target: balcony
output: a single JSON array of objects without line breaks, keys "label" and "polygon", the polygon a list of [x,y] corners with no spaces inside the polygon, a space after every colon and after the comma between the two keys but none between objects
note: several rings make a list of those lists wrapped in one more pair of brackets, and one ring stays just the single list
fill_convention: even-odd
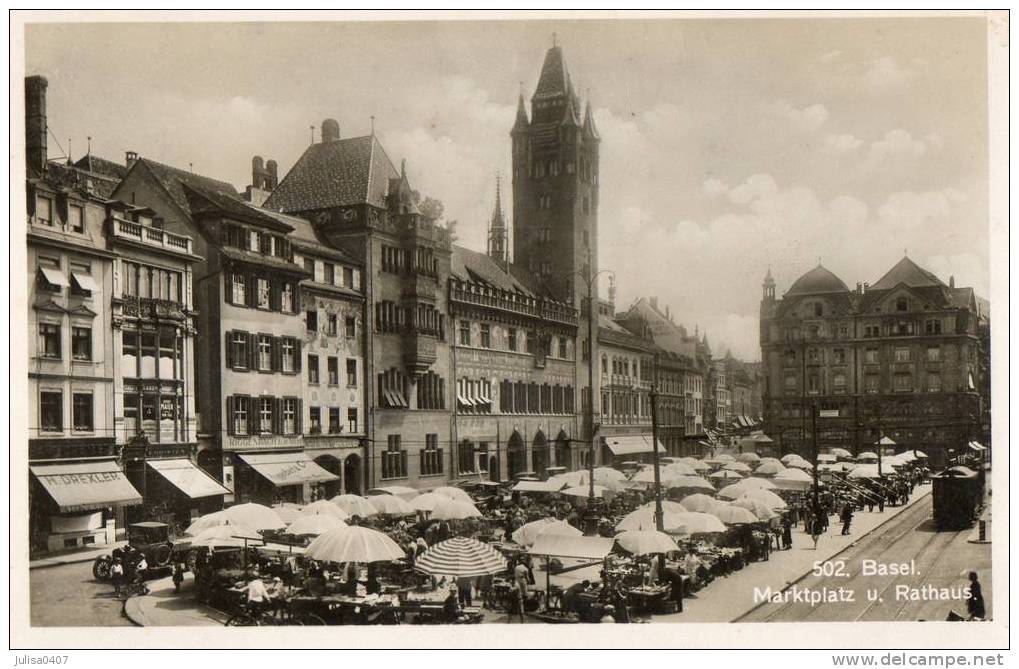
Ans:
[{"label": "balcony", "polygon": [[148,246],[179,253],[192,253],[192,241],[190,237],[176,234],[160,229],[117,217],[113,217],[112,224],[112,234],[115,239],[128,240]]},{"label": "balcony", "polygon": [[438,283],[436,278],[432,275],[422,272],[417,272],[406,276],[403,281],[403,287],[402,294],[407,297],[416,298],[423,298],[429,301],[434,302],[437,296],[438,290]]},{"label": "balcony", "polygon": [[420,373],[426,371],[437,359],[437,339],[433,336],[417,333],[405,334],[403,341],[405,366],[410,370]]},{"label": "balcony", "polygon": [[186,318],[184,307],[181,303],[167,300],[126,296],[123,299],[123,312],[125,316],[149,320],[157,318],[161,320],[172,320],[184,322]]},{"label": "balcony", "polygon": [[576,311],[568,306],[501,290],[478,286],[455,280],[450,280],[450,299],[453,301],[556,322],[576,327],[578,321]]}]

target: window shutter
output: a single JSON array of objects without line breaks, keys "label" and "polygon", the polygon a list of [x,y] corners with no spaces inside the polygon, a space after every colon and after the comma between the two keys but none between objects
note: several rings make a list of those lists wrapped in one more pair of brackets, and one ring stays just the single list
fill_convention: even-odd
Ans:
[{"label": "window shutter", "polygon": [[295,372],[300,373],[302,369],[302,342],[296,338],[294,341],[294,366]]},{"label": "window shutter", "polygon": [[256,435],[260,433],[259,396],[247,397],[248,405],[248,435]]},{"label": "window shutter", "polygon": [[232,338],[233,332],[228,330],[225,334],[225,348],[224,353],[225,367],[232,368],[234,364],[232,346]]},{"label": "window shutter", "polygon": [[270,303],[272,311],[282,311],[282,306],[281,296],[282,292],[282,283],[279,281],[272,281],[270,285]]},{"label": "window shutter", "polygon": [[303,408],[301,399],[295,399],[296,410],[295,415],[295,434],[303,434]]},{"label": "window shutter", "polygon": [[226,431],[228,435],[234,435],[234,426],[233,422],[235,397],[229,395],[226,399]]},{"label": "window shutter", "polygon": [[282,410],[280,398],[274,397],[272,400],[272,434],[282,434]]},{"label": "window shutter", "polygon": [[443,449],[437,449],[437,473],[442,473],[444,465],[443,454]]},{"label": "window shutter", "polygon": [[224,293],[225,301],[229,304],[233,304],[232,277],[232,273],[228,272],[224,272]]},{"label": "window shutter", "polygon": [[257,333],[247,333],[248,341],[248,359],[249,361],[248,366],[250,370],[258,370],[258,337]]},{"label": "window shutter", "polygon": [[281,371],[282,367],[281,362],[281,356],[280,339],[276,337],[271,337],[271,371],[276,372]]},{"label": "window shutter", "polygon": [[408,452],[405,448],[399,452],[401,466],[400,473],[399,471],[400,476],[408,476]]}]

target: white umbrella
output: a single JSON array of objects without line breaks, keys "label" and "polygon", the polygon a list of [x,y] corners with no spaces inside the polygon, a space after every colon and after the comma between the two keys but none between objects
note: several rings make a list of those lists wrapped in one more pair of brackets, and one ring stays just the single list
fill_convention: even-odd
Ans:
[{"label": "white umbrella", "polygon": [[459,520],[482,516],[481,512],[477,509],[473,503],[460,500],[447,498],[446,500],[437,504],[433,510],[430,519],[435,520]]},{"label": "white umbrella", "polygon": [[303,506],[294,504],[284,504],[282,505],[272,507],[281,520],[288,524],[300,517]]},{"label": "white umbrella", "polygon": [[737,502],[744,499],[752,499],[756,501],[763,502],[769,509],[783,509],[787,508],[787,504],[780,496],[769,490],[758,489],[756,490],[748,490],[735,501]]},{"label": "white umbrella", "polygon": [[781,457],[780,461],[788,466],[788,462],[803,458],[799,455],[794,453],[790,453]]},{"label": "white umbrella", "polygon": [[431,491],[435,494],[446,497],[453,500],[456,500],[473,504],[473,500],[467,492],[460,488],[449,486],[441,486]]},{"label": "white umbrella", "polygon": [[244,547],[252,542],[262,543],[262,539],[258,532],[251,528],[236,524],[228,524],[209,527],[199,532],[191,542],[189,546],[194,547],[221,548],[226,547]]},{"label": "white umbrella", "polygon": [[661,532],[653,530],[628,530],[622,532],[615,537],[616,542],[625,550],[636,556],[666,553],[678,550],[675,540]]},{"label": "white umbrella", "polygon": [[722,532],[726,529],[723,523],[715,516],[707,513],[691,512],[680,514],[675,514],[676,518],[682,523],[675,533],[688,535],[692,534]]},{"label": "white umbrella", "polygon": [[686,464],[698,472],[709,471],[711,470],[711,466],[706,462],[702,460],[698,460],[691,458],[684,458],[684,463]]},{"label": "white umbrella", "polygon": [[667,466],[662,470],[665,474],[678,476],[683,475],[695,476],[698,475],[697,470],[687,462],[676,462]]},{"label": "white umbrella", "polygon": [[391,495],[400,497],[406,501],[414,498],[421,493],[417,489],[405,486],[381,486],[367,490],[367,497],[378,495]]},{"label": "white umbrella", "polygon": [[737,483],[726,486],[718,491],[718,497],[722,499],[733,500],[738,498],[747,492],[747,488],[742,487],[740,483]]},{"label": "white umbrella", "polygon": [[347,526],[345,522],[336,516],[321,514],[300,516],[286,528],[286,533],[297,536],[310,535],[320,535],[331,530]]},{"label": "white umbrella", "polygon": [[230,523],[223,511],[218,511],[201,516],[190,524],[185,531],[186,535],[195,536],[204,530]]},{"label": "white umbrella", "polygon": [[831,448],[830,453],[838,458],[848,458],[852,457],[851,452],[846,449],[836,447],[838,448]]},{"label": "white umbrella", "polygon": [[724,453],[719,455],[715,459],[719,461],[726,462],[734,461],[736,459],[732,454]]},{"label": "white umbrella", "polygon": [[830,454],[818,454],[817,459],[820,462],[831,463],[837,461],[837,456],[829,453]]},{"label": "white umbrella", "polygon": [[773,476],[785,470],[786,468],[781,462],[776,461],[774,462],[767,462],[760,465],[755,471],[755,475]]},{"label": "white umbrella", "polygon": [[531,546],[539,536],[546,534],[565,536],[583,536],[581,531],[564,521],[549,517],[525,524],[512,533],[512,541],[520,545]]},{"label": "white umbrella", "polygon": [[775,485],[771,480],[754,476],[742,480],[739,484],[743,489],[750,490],[760,489],[769,490],[774,489]]},{"label": "white umbrella", "polygon": [[584,472],[580,471],[572,471],[550,477],[548,480],[556,484],[560,484],[564,487],[573,487],[580,486],[585,481]]},{"label": "white umbrella", "polygon": [[759,520],[769,520],[777,516],[774,510],[766,503],[754,497],[744,496],[732,502],[732,506],[742,508],[747,510],[754,514]]},{"label": "white umbrella", "polygon": [[[616,529],[620,531],[633,530],[655,530],[657,527],[654,516],[655,512],[653,508],[640,508],[628,514],[616,525]],[[680,526],[679,514],[666,512],[663,509],[663,529],[674,529]]]},{"label": "white umbrella", "polygon": [[305,506],[301,511],[301,516],[324,515],[334,517],[342,521],[346,521],[350,516],[345,511],[335,504],[327,500],[322,499]]},{"label": "white umbrella", "polygon": [[317,537],[307,548],[305,554],[311,559],[342,563],[354,562],[363,563],[398,560],[405,557],[404,550],[394,541],[384,533],[369,528],[358,526],[346,526],[328,531]]},{"label": "white umbrella", "polygon": [[415,509],[406,501],[400,496],[388,495],[375,495],[368,498],[369,503],[381,514],[399,516],[411,515],[415,513]]},{"label": "white umbrella", "polygon": [[798,469],[790,468],[777,475],[773,480],[773,482],[777,489],[788,490],[798,490],[802,491],[808,489],[812,483],[812,479],[810,475]]},{"label": "white umbrella", "polygon": [[804,460],[794,460],[788,464],[788,468],[793,468],[806,470],[814,468],[812,464]]},{"label": "white umbrella", "polygon": [[860,461],[871,460],[878,461],[878,456],[875,452],[871,452],[867,451],[869,452],[864,452],[859,454],[856,459]]},{"label": "white umbrella", "polygon": [[730,505],[719,505],[710,513],[726,524],[743,524],[760,522],[758,518],[752,511],[742,507]]},{"label": "white umbrella", "polygon": [[708,481],[700,477],[682,476],[670,479],[668,487],[671,488],[685,489],[704,492],[714,492],[715,488]]},{"label": "white umbrella", "polygon": [[507,561],[497,550],[486,544],[475,539],[464,537],[455,537],[436,544],[425,551],[414,563],[415,570],[430,575],[456,577],[469,577],[499,574],[507,569]]},{"label": "white umbrella", "polygon": [[[582,485],[562,489],[559,493],[564,495],[581,498],[589,498],[590,490],[589,486]],[[598,498],[602,497],[609,488],[596,484],[594,487],[594,496]]]},{"label": "white umbrella", "polygon": [[[598,467],[594,469],[594,479],[595,483],[599,483],[624,480],[626,476],[623,472],[609,467]],[[582,479],[583,483],[588,481],[588,472],[586,470]]]},{"label": "white umbrella", "polygon": [[233,523],[249,527],[255,530],[268,530],[285,528],[286,524],[272,508],[257,503],[244,503],[227,508],[223,512],[225,517]]},{"label": "white umbrella", "polygon": [[732,471],[743,473],[748,473],[752,471],[752,468],[746,463],[736,461],[738,462],[731,462],[724,465],[723,470]]},{"label": "white umbrella", "polygon": [[[689,509],[679,502],[668,500],[662,500],[662,507],[664,512],[671,513],[681,513],[693,509]],[[640,508],[644,508],[655,509],[655,503],[653,500],[644,504]]]},{"label": "white umbrella", "polygon": [[744,477],[738,472],[724,469],[708,474],[708,479],[723,480],[740,480]]},{"label": "white umbrella", "polygon": [[740,454],[737,459],[742,462],[750,464],[758,463],[761,461],[761,457],[755,453],[751,452]]},{"label": "white umbrella", "polygon": [[426,493],[416,497],[410,501],[410,506],[417,511],[424,511],[429,512],[433,511],[438,504],[449,499],[434,493]]},{"label": "white umbrella", "polygon": [[721,502],[705,494],[697,493],[684,497],[681,501],[682,506],[689,511],[707,513],[713,509]]},{"label": "white umbrella", "polygon": [[856,467],[848,474],[848,478],[857,479],[880,479],[882,474],[878,472],[878,468],[877,465],[866,465],[864,466]]},{"label": "white umbrella", "polygon": [[329,500],[331,502],[347,513],[351,517],[355,516],[366,517],[374,515],[378,513],[374,506],[364,497],[353,494],[345,494],[335,496]]}]

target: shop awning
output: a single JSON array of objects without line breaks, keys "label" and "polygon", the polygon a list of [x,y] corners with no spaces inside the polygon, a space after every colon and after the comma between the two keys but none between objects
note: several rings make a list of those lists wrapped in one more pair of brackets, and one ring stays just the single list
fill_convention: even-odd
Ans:
[{"label": "shop awning", "polygon": [[154,460],[147,460],[147,464],[175,487],[192,499],[229,494],[228,490],[209,475],[185,457],[178,459]]},{"label": "shop awning", "polygon": [[522,480],[518,482],[513,486],[512,491],[523,492],[557,492],[564,487],[564,481],[552,481],[551,479],[546,481],[538,481]]},{"label": "shop awning", "polygon": [[569,536],[549,534],[540,534],[527,552],[533,555],[567,558],[576,558],[594,560],[603,560],[613,548],[614,538],[579,536]]},{"label": "shop awning", "polygon": [[302,452],[290,453],[273,453],[239,454],[239,457],[275,486],[284,486],[338,480],[339,476],[329,472],[314,462],[309,456]]},{"label": "shop awning", "polygon": [[[606,444],[610,450],[614,455],[626,455],[640,453],[648,453],[652,452],[652,439],[651,435],[627,435],[623,436],[604,437]],[[659,441],[657,445],[659,452],[663,453],[667,451]]]},{"label": "shop awning", "polygon": [[99,289],[92,275],[82,272],[72,271],[72,278],[77,285],[82,290],[92,292],[97,292]]},{"label": "shop awning", "polygon": [[69,283],[65,276],[59,269],[51,267],[41,266],[39,269],[48,284],[57,287],[69,287]]},{"label": "shop awning", "polygon": [[142,504],[143,498],[128,480],[115,461],[107,460],[79,463],[67,463],[30,466],[30,471],[44,487],[62,512],[92,510],[112,506]]}]

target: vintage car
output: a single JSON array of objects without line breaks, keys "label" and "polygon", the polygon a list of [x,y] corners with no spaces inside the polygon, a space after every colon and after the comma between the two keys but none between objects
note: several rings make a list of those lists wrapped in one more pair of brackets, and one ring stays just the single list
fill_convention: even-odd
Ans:
[{"label": "vintage car", "polygon": [[[172,539],[170,526],[162,522],[146,521],[128,525],[127,531],[127,541],[133,552],[143,554],[149,567],[149,573],[154,573],[172,570],[173,557],[181,552]],[[109,578],[114,558],[127,556],[129,552],[122,548],[116,548],[111,553],[99,556],[93,563],[93,576],[99,580],[105,580]]]}]

